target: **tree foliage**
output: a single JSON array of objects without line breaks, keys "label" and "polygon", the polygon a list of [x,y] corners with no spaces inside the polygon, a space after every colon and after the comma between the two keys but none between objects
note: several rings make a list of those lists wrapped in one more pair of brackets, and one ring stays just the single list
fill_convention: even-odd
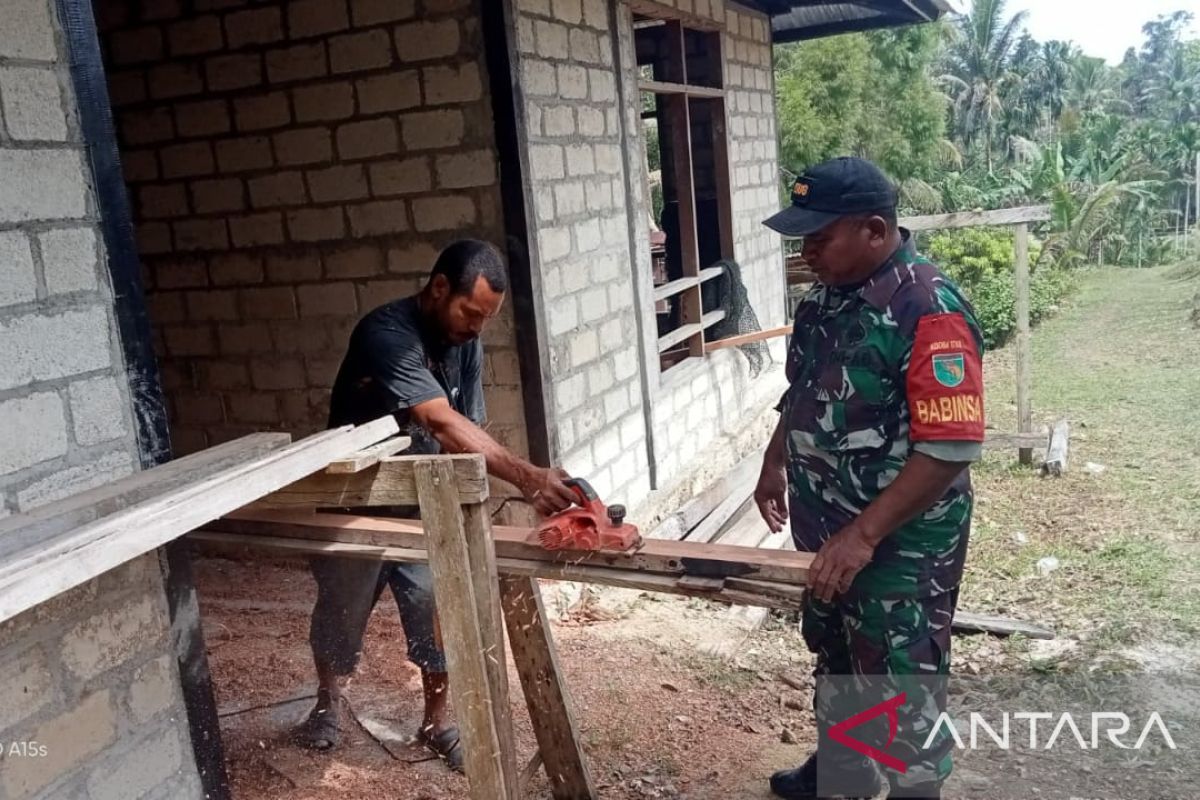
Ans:
[{"label": "tree foliage", "polygon": [[801,168],[837,155],[857,154],[871,157],[900,182],[929,171],[939,162],[946,121],[943,97],[927,77],[937,57],[940,31],[935,25],[844,36],[779,47],[776,54],[777,90],[782,164]]},{"label": "tree foliage", "polygon": [[776,60],[781,163],[794,172],[833,155],[856,154],[876,160],[900,185],[908,211],[930,212],[1047,203],[1054,209],[1054,222],[1038,232],[1045,241],[1044,257],[1069,268],[1098,259],[1136,266],[1168,254],[1182,225],[1196,223],[1194,172],[1200,145],[1200,42],[1185,39],[1193,17],[1186,11],[1160,16],[1143,26],[1143,43],[1115,67],[1085,54],[1069,41],[1039,42],[1024,31],[1024,14],[1010,14],[1005,0],[975,0],[968,14],[931,25],[837,37],[778,47]]}]

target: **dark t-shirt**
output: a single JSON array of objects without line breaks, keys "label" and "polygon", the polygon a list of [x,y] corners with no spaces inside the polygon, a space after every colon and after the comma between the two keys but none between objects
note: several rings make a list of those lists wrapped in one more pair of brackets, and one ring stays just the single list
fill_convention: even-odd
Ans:
[{"label": "dark t-shirt", "polygon": [[404,435],[412,436],[412,445],[406,453],[431,454],[441,451],[437,441],[409,417],[409,409],[418,404],[441,397],[447,398],[453,408],[477,424],[482,424],[486,417],[481,381],[483,345],[477,340],[460,347],[443,345],[421,320],[416,296],[387,303],[369,313],[356,325],[332,390],[329,426],[334,427],[350,424],[359,425],[389,414],[396,414]]}]

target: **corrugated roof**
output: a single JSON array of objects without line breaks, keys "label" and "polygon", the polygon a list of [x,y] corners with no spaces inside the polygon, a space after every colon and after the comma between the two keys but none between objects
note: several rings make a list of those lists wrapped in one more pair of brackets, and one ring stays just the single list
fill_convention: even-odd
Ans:
[{"label": "corrugated roof", "polygon": [[773,40],[777,43],[796,41],[850,32],[907,25],[935,20],[952,9],[951,0],[859,0],[855,2],[824,2],[820,0],[751,0],[745,4],[755,7],[772,17]]}]

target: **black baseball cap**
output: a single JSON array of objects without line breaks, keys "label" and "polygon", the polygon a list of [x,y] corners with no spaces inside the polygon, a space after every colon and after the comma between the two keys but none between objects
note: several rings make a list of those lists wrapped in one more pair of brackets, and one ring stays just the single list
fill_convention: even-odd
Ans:
[{"label": "black baseball cap", "polygon": [[763,224],[784,236],[799,237],[813,234],[843,216],[896,208],[899,196],[895,187],[875,164],[857,157],[839,157],[815,165],[793,183],[791,205],[765,220]]}]

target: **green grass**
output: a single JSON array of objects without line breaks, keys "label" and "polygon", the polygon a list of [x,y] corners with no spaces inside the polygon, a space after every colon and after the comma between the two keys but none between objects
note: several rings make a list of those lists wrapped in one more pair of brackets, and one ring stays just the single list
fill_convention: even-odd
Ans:
[{"label": "green grass", "polygon": [[[1032,342],[1035,424],[1048,424],[1065,417],[1072,425],[1070,470],[1062,479],[1045,478],[1015,463],[1015,453],[990,453],[975,471],[979,502],[963,595],[963,606],[1052,622],[1062,635],[1080,640],[1077,658],[1104,658],[1124,646],[1158,640],[1183,641],[1200,630],[1200,419],[1200,331],[1192,321],[1194,299],[1200,291],[1200,264],[1149,270],[1102,269],[1087,274],[1066,308],[1035,330]],[[988,423],[1001,430],[1016,430],[1012,347],[987,356]],[[1048,555],[1059,559],[1060,567],[1044,577],[1037,562]],[[1008,646],[1016,655],[1028,648],[1022,641]],[[1105,467],[1098,475],[1086,471],[1088,462]],[[1023,546],[1015,541],[1018,530],[1028,538]]]}]

